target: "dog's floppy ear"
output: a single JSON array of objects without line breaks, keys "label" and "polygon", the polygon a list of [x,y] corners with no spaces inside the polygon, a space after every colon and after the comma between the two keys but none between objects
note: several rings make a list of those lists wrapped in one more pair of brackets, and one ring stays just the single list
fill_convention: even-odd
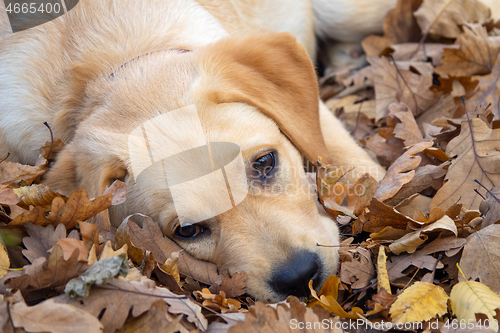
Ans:
[{"label": "dog's floppy ear", "polygon": [[314,68],[305,50],[296,40],[293,36],[287,33],[267,33],[263,32],[242,38],[235,37],[224,39],[198,50],[198,59],[204,74],[209,76],[211,83],[210,87],[207,91],[207,98],[216,103],[242,102],[254,106],[277,123],[281,130],[290,140],[311,162],[315,163],[320,156],[325,163],[332,163],[321,132],[319,116],[319,101],[318,88]]}]

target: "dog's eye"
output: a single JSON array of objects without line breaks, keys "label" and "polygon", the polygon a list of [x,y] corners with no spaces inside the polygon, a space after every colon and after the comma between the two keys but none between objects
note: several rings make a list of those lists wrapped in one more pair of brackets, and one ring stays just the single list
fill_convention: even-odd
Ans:
[{"label": "dog's eye", "polygon": [[204,228],[196,224],[191,225],[180,226],[179,224],[175,230],[175,235],[181,238],[193,238],[202,234],[205,230]]},{"label": "dog's eye", "polygon": [[273,151],[262,156],[258,157],[255,161],[253,165],[256,172],[258,172],[258,176],[263,177],[268,176],[275,167],[276,161],[275,155]]}]

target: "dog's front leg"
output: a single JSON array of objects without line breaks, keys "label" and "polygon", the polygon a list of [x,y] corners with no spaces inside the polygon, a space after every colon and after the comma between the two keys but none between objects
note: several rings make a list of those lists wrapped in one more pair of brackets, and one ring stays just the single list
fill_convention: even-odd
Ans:
[{"label": "dog's front leg", "polygon": [[377,180],[382,179],[385,174],[385,170],[368,155],[355,141],[348,131],[344,127],[342,123],[336,118],[324,103],[320,100],[320,117],[321,129],[328,151],[336,166],[341,168],[344,173],[351,170],[346,176],[350,179],[354,181],[365,173],[369,173]]}]

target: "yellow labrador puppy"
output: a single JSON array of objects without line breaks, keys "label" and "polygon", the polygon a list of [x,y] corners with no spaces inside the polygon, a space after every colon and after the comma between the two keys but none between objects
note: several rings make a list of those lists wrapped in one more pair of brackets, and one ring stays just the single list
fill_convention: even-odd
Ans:
[{"label": "yellow labrador puppy", "polygon": [[0,155],[11,154],[9,160],[34,164],[40,148],[49,138],[44,122],[50,124],[56,136],[67,143],[44,182],[65,195],[83,186],[92,198],[99,195],[116,179],[124,179],[128,187],[127,200],[123,207],[100,217],[100,225],[119,224],[127,214],[139,212],[153,217],[166,235],[195,257],[212,262],[232,273],[246,270],[248,292],[260,300],[279,301],[291,294],[303,297],[310,295],[306,284],[312,279],[316,288],[337,271],[338,255],[336,247],[318,247],[317,243],[337,246],[339,239],[337,225],[317,207],[317,197],[306,176],[301,153],[311,162],[322,160],[345,168],[355,167],[358,174],[368,172],[380,179],[384,171],[365,154],[331,113],[318,103],[317,83],[310,57],[314,55],[312,6],[305,0],[295,0],[293,7],[288,0],[232,1],[152,0],[81,0],[75,8],[51,22],[12,34],[2,1],[0,12]]}]

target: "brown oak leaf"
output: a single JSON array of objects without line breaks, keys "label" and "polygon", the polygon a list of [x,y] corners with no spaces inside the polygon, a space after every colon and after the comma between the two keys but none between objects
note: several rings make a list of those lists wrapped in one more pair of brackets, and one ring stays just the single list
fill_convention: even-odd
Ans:
[{"label": "brown oak leaf", "polygon": [[[482,25],[477,25],[464,26],[465,33],[458,37],[455,44],[459,45],[459,49],[451,48],[444,49],[443,54],[443,58],[440,66],[436,67],[435,72],[445,78],[452,76],[458,77],[489,74],[497,59],[499,53],[500,47],[494,44],[488,39],[488,35],[486,29]],[[460,95],[466,95],[464,90]]]},{"label": "brown oak leaf", "polygon": [[201,307],[192,301],[186,296],[180,296],[175,294],[164,288],[156,287],[154,281],[147,280],[142,282],[130,281],[116,278],[111,280],[107,284],[93,286],[88,297],[78,297],[74,299],[65,294],[58,296],[54,298],[56,303],[66,304],[70,304],[87,311],[97,317],[105,310],[100,320],[104,327],[104,332],[114,332],[123,326],[130,313],[133,317],[137,317],[150,309],[151,305],[160,300],[166,302],[169,306],[168,311],[173,314],[179,314],[186,315],[188,321],[195,324],[197,328],[204,331],[207,327],[207,321],[201,312]]},{"label": "brown oak leaf", "polygon": [[56,227],[49,225],[45,227],[37,225],[33,225],[28,223],[24,225],[28,233],[29,237],[24,237],[22,241],[26,248],[22,252],[25,257],[32,263],[38,258],[42,257],[49,258],[49,250],[55,246],[59,240],[66,237],[66,228],[62,223]]}]

